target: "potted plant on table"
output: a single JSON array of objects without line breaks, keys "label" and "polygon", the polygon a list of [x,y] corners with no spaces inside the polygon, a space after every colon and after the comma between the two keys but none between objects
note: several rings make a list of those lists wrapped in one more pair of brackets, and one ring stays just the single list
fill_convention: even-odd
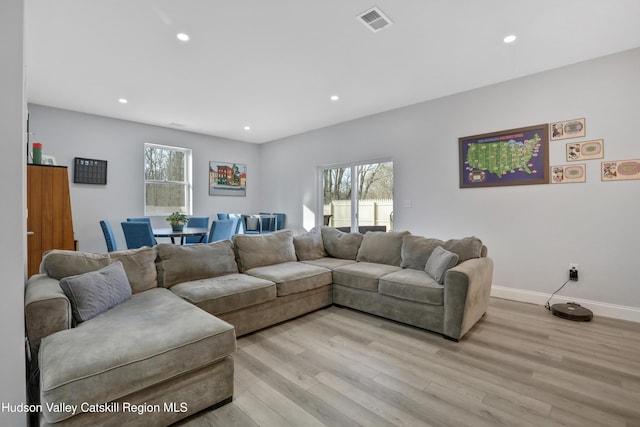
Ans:
[{"label": "potted plant on table", "polygon": [[165,219],[171,224],[173,231],[182,231],[189,218],[186,214],[179,212],[174,212]]}]

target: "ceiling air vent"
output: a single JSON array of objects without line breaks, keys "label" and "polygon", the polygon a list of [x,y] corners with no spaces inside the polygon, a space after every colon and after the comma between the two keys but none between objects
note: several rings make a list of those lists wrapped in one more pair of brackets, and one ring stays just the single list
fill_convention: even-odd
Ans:
[{"label": "ceiling air vent", "polygon": [[357,19],[373,32],[377,32],[387,27],[393,23],[379,8],[375,7],[357,16]]}]

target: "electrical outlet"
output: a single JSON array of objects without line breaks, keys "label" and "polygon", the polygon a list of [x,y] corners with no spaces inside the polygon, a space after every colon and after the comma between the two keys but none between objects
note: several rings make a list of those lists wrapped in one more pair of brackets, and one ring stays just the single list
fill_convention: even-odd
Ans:
[{"label": "electrical outlet", "polygon": [[578,273],[579,265],[574,263],[571,263],[569,267],[569,280],[574,281],[578,281]]}]

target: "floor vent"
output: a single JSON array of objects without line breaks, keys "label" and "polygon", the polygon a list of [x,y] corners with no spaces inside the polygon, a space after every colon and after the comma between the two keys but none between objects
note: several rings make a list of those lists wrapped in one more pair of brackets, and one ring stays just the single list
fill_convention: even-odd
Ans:
[{"label": "floor vent", "polygon": [[387,27],[393,23],[379,8],[375,7],[357,16],[357,19],[373,32],[377,32]]}]

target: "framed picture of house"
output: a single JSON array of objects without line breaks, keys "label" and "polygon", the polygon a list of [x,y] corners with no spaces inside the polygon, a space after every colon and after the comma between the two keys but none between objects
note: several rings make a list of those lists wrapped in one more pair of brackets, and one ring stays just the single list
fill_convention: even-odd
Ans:
[{"label": "framed picture of house", "polygon": [[467,188],[537,184],[548,184],[549,170],[548,123],[532,126],[459,138],[459,156],[460,188]]},{"label": "framed picture of house", "polygon": [[209,196],[246,196],[247,166],[244,164],[223,162],[213,161],[209,161]]}]

